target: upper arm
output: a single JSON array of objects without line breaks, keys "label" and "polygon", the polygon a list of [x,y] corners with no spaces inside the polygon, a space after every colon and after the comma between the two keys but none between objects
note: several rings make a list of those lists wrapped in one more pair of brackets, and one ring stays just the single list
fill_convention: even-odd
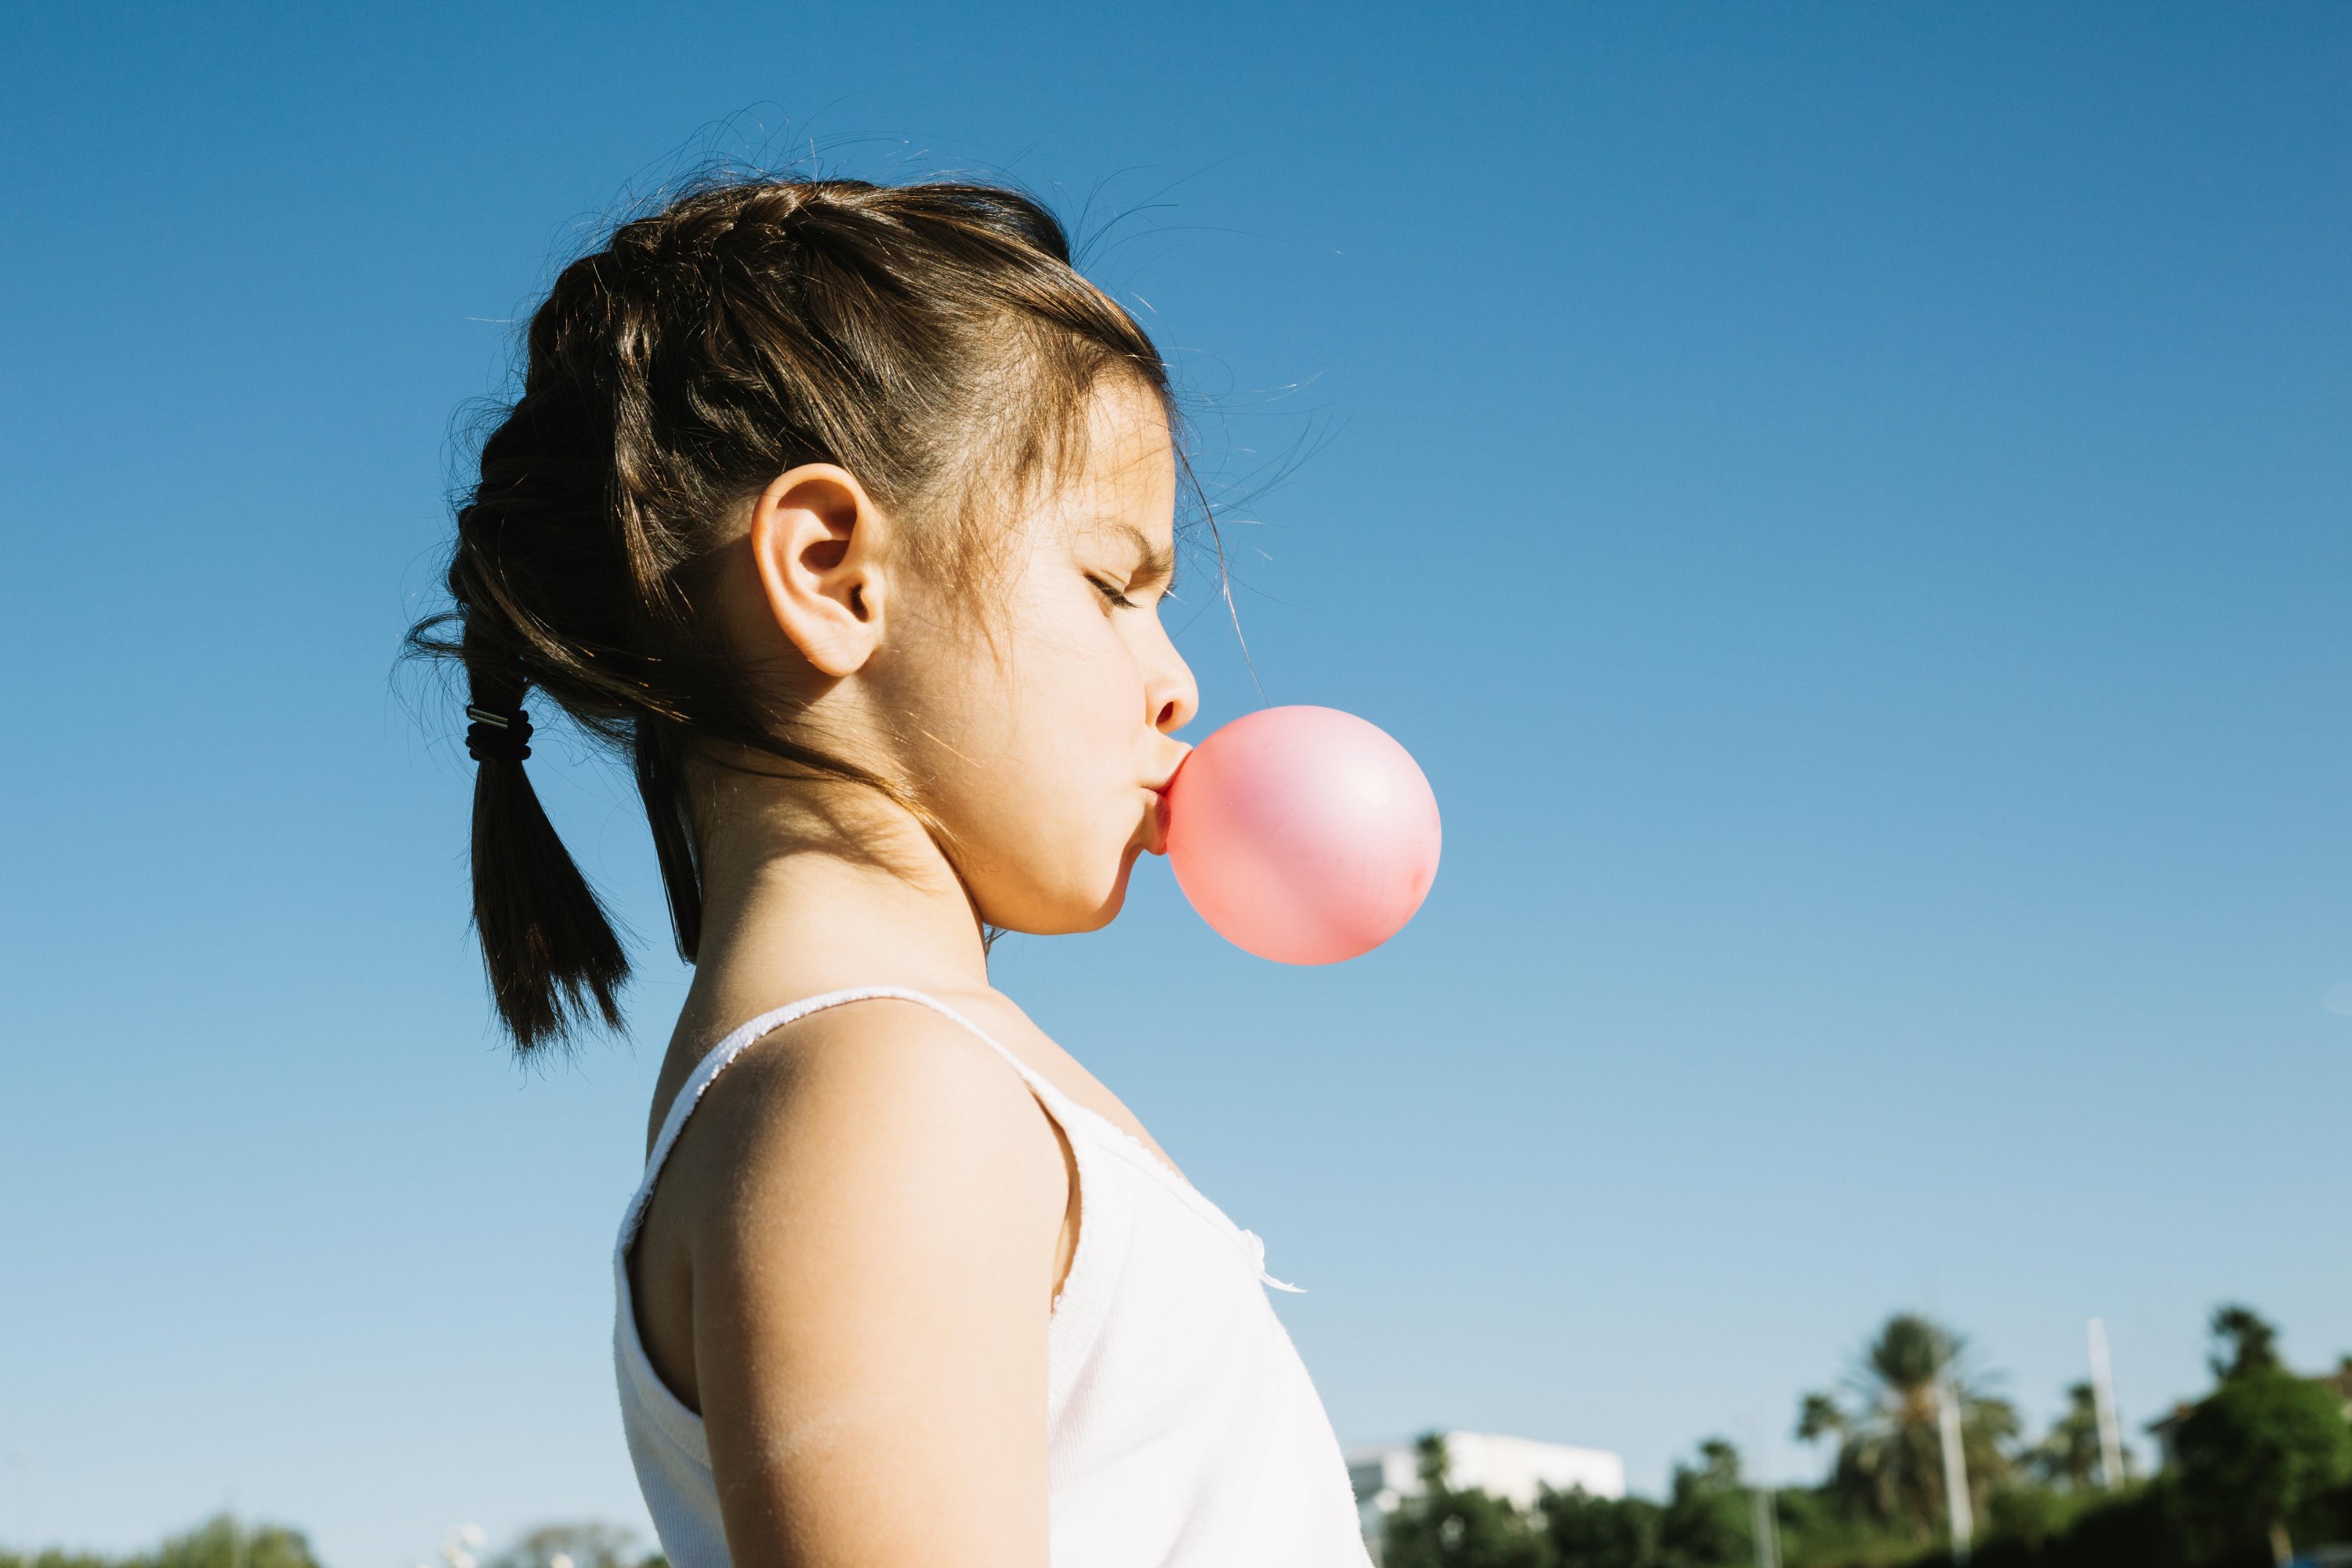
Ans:
[{"label": "upper arm", "polygon": [[691,1254],[694,1372],[731,1555],[737,1563],[890,1568],[969,1563],[1042,1568],[1047,1558],[1046,1416],[1049,1310],[1068,1179],[1051,1125],[1022,1080],[964,1029],[924,1009],[868,1004],[818,1015],[730,1069],[749,1074],[703,1134]]}]

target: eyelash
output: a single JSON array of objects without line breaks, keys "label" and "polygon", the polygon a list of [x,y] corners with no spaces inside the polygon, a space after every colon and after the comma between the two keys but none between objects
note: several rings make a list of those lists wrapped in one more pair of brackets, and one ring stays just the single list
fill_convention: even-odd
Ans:
[{"label": "eyelash", "polygon": [[1110,605],[1125,608],[1141,608],[1139,605],[1127,596],[1123,590],[1114,588],[1101,579],[1090,576],[1088,580]]}]

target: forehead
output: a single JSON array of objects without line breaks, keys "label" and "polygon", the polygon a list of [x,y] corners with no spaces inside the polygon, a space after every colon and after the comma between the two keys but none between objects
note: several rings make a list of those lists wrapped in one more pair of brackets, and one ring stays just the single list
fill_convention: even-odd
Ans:
[{"label": "forehead", "polygon": [[1063,477],[1063,492],[1069,502],[1065,521],[1082,531],[1141,532],[1151,538],[1169,538],[1176,528],[1176,447],[1160,396],[1122,375],[1106,382],[1088,398],[1074,462]]}]

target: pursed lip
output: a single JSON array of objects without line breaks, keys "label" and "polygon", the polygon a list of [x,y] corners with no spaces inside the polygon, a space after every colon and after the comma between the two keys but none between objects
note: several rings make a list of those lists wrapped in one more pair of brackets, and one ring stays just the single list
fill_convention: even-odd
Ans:
[{"label": "pursed lip", "polygon": [[1167,851],[1169,823],[1169,795],[1165,784],[1159,786],[1149,786],[1154,798],[1154,804],[1149,818],[1149,826],[1143,847],[1150,854],[1164,856]]},{"label": "pursed lip", "polygon": [[1174,763],[1159,781],[1147,781],[1144,785],[1155,797],[1144,847],[1150,853],[1164,856],[1167,852],[1170,821],[1170,797],[1173,781],[1192,752],[1192,746],[1180,742],[1183,748]]}]

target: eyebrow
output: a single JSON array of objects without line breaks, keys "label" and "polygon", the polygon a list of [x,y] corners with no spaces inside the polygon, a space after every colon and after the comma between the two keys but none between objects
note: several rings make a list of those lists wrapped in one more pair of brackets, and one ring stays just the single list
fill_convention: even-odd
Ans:
[{"label": "eyebrow", "polygon": [[1177,564],[1177,555],[1172,547],[1161,547],[1133,524],[1126,521],[1113,521],[1104,525],[1107,531],[1125,536],[1135,544],[1141,557],[1141,563],[1138,573],[1138,579],[1173,584]]}]

